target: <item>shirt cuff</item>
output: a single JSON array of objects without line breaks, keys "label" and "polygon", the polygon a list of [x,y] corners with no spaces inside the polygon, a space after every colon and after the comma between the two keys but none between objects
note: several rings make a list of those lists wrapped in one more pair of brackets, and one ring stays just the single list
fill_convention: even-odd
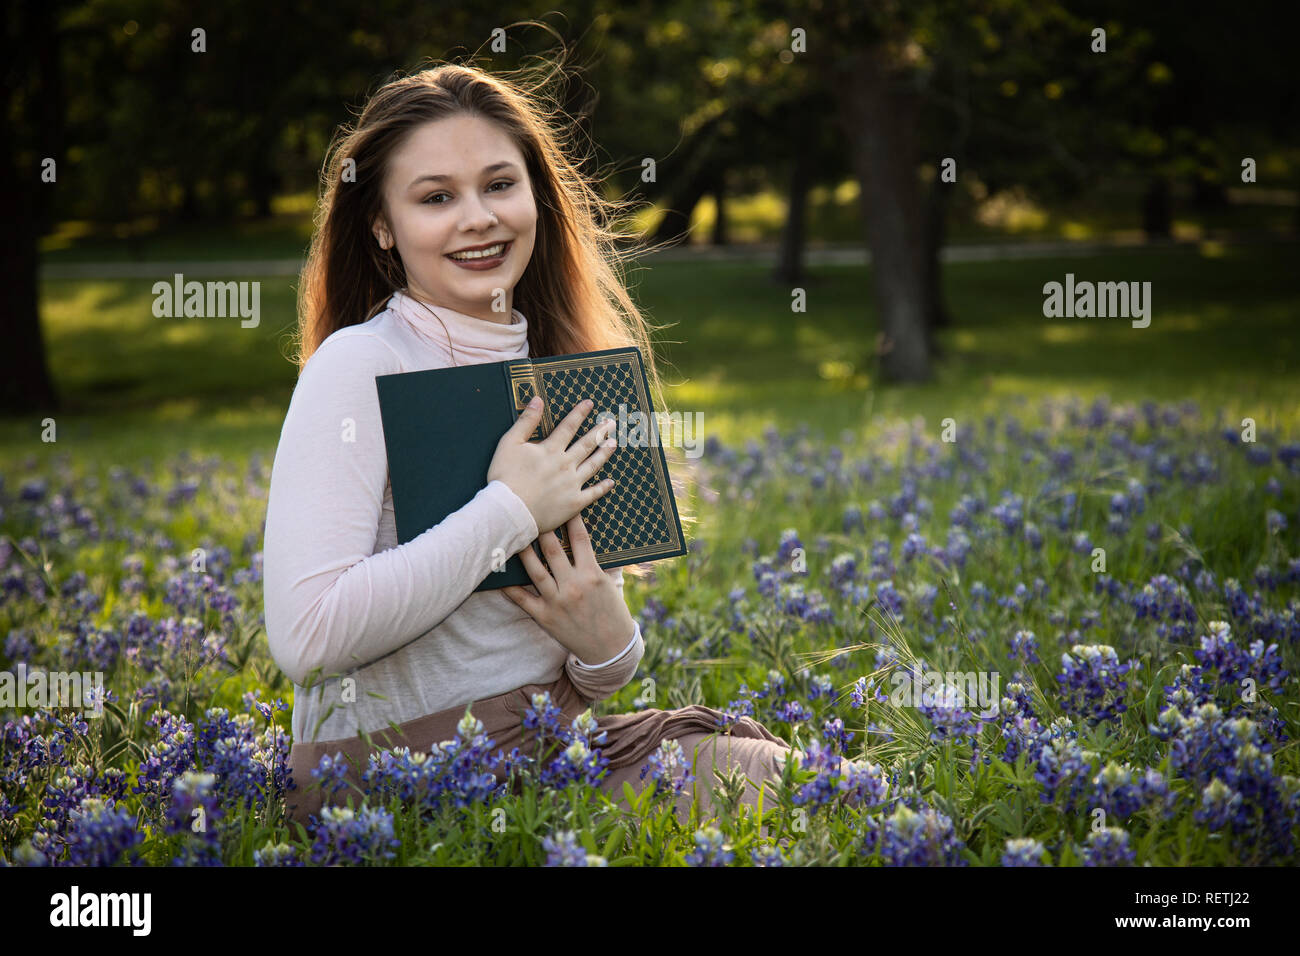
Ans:
[{"label": "shirt cuff", "polygon": [[510,518],[515,527],[515,534],[525,539],[518,546],[512,554],[527,546],[539,536],[539,530],[537,524],[527,506],[508,485],[499,479],[493,479],[486,487],[489,494],[494,496],[500,501],[502,509]]},{"label": "shirt cuff", "polygon": [[595,665],[587,665],[574,655],[572,663],[575,667],[589,671],[598,670],[611,666],[621,659],[635,647],[641,632],[639,622],[634,622],[635,626],[633,635],[628,645],[614,657],[605,662]]}]

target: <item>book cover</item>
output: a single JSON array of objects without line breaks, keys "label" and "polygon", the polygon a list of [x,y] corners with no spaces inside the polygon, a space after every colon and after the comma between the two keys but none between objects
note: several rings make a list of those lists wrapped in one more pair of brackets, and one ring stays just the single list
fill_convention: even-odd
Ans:
[{"label": "book cover", "polygon": [[[615,418],[619,446],[583,487],[613,477],[616,486],[581,512],[599,565],[606,569],[687,553],[640,351],[630,347],[617,349],[435,369],[376,377],[399,543],[407,543],[468,503],[487,482],[486,474],[501,436],[511,427],[535,393],[544,399],[541,421],[529,440],[542,440],[580,401],[590,398],[595,404],[574,435],[574,442],[609,417]],[[500,570],[490,572],[474,591],[532,583],[519,557],[507,555]],[[564,526],[554,529],[567,555],[572,556]],[[537,540],[533,550],[542,558]]]}]

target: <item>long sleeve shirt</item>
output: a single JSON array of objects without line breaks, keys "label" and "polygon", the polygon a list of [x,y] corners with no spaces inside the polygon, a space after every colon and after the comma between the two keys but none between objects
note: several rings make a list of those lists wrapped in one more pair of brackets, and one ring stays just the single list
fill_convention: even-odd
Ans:
[{"label": "long sleeve shirt", "polygon": [[[646,649],[638,625],[622,651],[600,665],[586,666],[500,590],[473,591],[492,570],[494,549],[515,555],[538,537],[538,526],[524,502],[500,479],[489,482],[464,506],[407,543],[398,544],[375,376],[528,356],[527,319],[516,309],[511,323],[495,322],[424,304],[399,291],[373,319],[335,331],[316,349],[302,370],[285,419],[272,470],[264,542],[265,621],[271,656],[294,684],[293,734],[295,741],[347,738],[532,684],[552,683],[564,668],[580,693],[591,702],[608,697],[630,681]],[[622,589],[622,569],[606,571]]]}]

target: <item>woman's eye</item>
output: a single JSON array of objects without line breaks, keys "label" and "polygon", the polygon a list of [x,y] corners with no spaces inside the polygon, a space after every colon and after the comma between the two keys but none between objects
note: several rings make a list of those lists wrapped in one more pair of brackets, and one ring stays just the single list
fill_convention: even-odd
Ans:
[{"label": "woman's eye", "polygon": [[[440,197],[449,195],[441,192],[422,199],[422,204],[442,204],[440,203],[431,203],[431,201]],[[495,186],[509,187],[515,184],[513,181],[497,181],[489,186],[489,191]]]}]

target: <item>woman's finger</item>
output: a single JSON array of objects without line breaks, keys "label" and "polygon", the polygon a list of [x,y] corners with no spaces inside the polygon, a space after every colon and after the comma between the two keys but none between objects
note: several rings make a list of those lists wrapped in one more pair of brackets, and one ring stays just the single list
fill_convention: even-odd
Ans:
[{"label": "woman's finger", "polygon": [[532,603],[538,599],[525,588],[518,586],[508,586],[500,589],[504,595],[531,615],[533,610]]},{"label": "woman's finger", "polygon": [[519,552],[519,556],[540,597],[548,597],[558,592],[558,587],[554,579],[541,560],[535,553],[530,545]]},{"label": "woman's finger", "polygon": [[582,518],[580,512],[566,523],[566,529],[574,560],[573,564],[576,569],[599,570],[599,566],[594,553],[589,532]]},{"label": "woman's finger", "polygon": [[554,531],[549,531],[539,537],[543,552],[550,569],[550,574],[557,585],[561,585],[573,566]]}]

